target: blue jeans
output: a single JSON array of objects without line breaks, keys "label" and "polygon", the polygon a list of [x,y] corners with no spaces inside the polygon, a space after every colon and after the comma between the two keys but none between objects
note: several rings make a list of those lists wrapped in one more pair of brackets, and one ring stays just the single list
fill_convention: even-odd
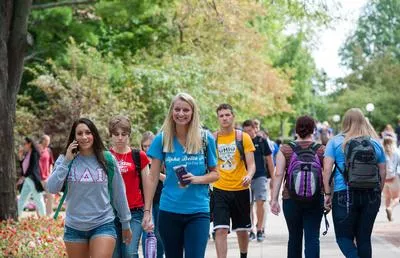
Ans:
[{"label": "blue jeans", "polygon": [[64,241],[66,242],[83,243],[88,243],[89,241],[98,237],[111,237],[115,239],[117,238],[115,225],[113,221],[108,223],[104,224],[97,227],[91,230],[87,231],[85,231],[77,230],[67,226],[65,226],[64,231]]},{"label": "blue jeans", "polygon": [[323,197],[322,194],[320,198],[311,202],[302,202],[291,199],[283,199],[283,210],[289,233],[287,256],[289,258],[302,258],[303,233],[304,231],[305,245],[305,249],[304,253],[306,258],[316,258],[320,257],[320,239],[319,241],[321,219],[323,215]]},{"label": "blue jeans", "polygon": [[118,217],[116,217],[115,221],[117,232],[117,239],[116,244],[113,255],[113,258],[132,258],[130,257],[139,258],[138,250],[141,234],[142,236],[142,230],[143,208],[137,208],[135,209],[131,209],[131,215],[130,228],[132,232],[132,239],[129,245],[123,244],[122,233],[122,229],[121,224]]},{"label": "blue jeans", "polygon": [[346,190],[334,192],[332,203],[332,213],[336,237],[336,240],[343,254],[348,258],[368,258],[372,257],[371,236],[373,227],[381,202],[381,195],[380,191],[368,190],[370,191],[363,191],[349,190],[348,195]]},{"label": "blue jeans", "polygon": [[[153,217],[154,225],[154,232],[156,236],[157,240],[157,258],[163,258],[164,253],[164,249],[163,247],[161,238],[159,232],[159,204],[153,203],[152,213]],[[145,243],[147,236],[147,232],[144,231],[142,237],[142,243],[143,257],[145,257]]]},{"label": "blue jeans", "polygon": [[205,258],[205,250],[207,245],[210,225],[210,217],[209,213],[181,214],[173,213],[160,210],[159,215],[159,231],[163,244],[166,258],[183,258],[183,252],[185,252],[185,257],[190,258]]}]

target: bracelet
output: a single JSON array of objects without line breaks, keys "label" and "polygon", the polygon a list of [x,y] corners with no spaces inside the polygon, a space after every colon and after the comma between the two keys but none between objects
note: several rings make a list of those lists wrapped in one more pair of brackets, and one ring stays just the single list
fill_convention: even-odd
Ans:
[{"label": "bracelet", "polygon": [[150,214],[150,210],[144,210],[144,212],[149,212]]},{"label": "bracelet", "polygon": [[327,193],[325,191],[324,195],[329,196],[331,195],[331,192]]}]

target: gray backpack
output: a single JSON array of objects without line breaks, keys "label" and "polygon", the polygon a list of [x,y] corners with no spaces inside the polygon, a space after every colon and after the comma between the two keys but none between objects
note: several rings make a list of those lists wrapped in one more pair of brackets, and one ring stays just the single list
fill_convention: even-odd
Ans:
[{"label": "gray backpack", "polygon": [[371,137],[367,136],[361,136],[349,140],[345,147],[344,153],[345,155],[345,169],[344,173],[338,169],[342,173],[350,188],[367,189],[373,189],[380,186],[380,181],[379,170],[378,166],[377,157],[374,146],[372,142]]}]

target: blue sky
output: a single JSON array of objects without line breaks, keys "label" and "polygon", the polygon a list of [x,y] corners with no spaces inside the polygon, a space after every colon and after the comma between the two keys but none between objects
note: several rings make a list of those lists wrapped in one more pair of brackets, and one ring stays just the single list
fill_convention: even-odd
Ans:
[{"label": "blue sky", "polygon": [[348,72],[345,68],[340,66],[340,58],[338,52],[345,41],[346,37],[355,29],[357,20],[363,7],[367,2],[367,0],[337,0],[341,5],[339,13],[342,18],[333,24],[332,29],[327,29],[319,33],[317,44],[315,44],[319,47],[313,50],[312,54],[319,69],[324,69],[330,79],[334,79],[345,76]]}]

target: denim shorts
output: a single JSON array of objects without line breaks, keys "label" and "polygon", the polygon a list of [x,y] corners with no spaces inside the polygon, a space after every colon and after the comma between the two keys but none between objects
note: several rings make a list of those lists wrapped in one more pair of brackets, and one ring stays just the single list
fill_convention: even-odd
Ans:
[{"label": "denim shorts", "polygon": [[65,226],[64,231],[64,241],[67,242],[84,243],[88,243],[89,241],[98,237],[111,237],[115,239],[117,238],[116,230],[113,220],[112,222],[106,223],[88,231],[85,231],[77,230],[67,226]]}]

